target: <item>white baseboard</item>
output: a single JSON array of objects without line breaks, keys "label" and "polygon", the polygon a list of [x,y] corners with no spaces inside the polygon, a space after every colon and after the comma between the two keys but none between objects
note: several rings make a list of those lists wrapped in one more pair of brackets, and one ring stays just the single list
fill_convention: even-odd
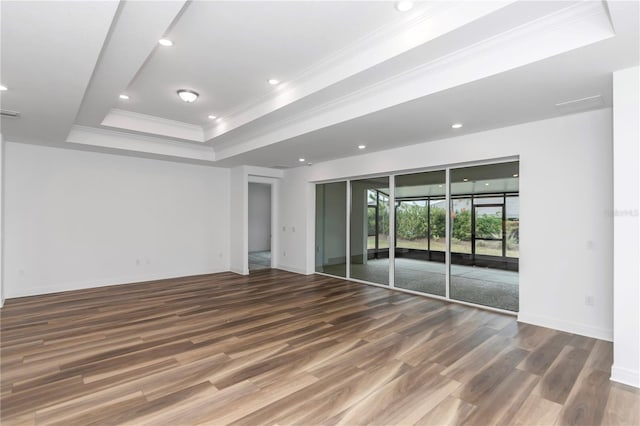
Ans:
[{"label": "white baseboard", "polygon": [[115,285],[122,285],[176,278],[180,278],[224,272],[229,270],[215,268],[211,270],[177,274],[143,274],[124,277],[119,277],[108,279],[90,280],[51,286],[24,288],[7,295],[7,299],[57,293],[69,291],[103,287]]},{"label": "white baseboard", "polygon": [[240,275],[249,275],[248,271],[245,271],[240,268],[231,267],[229,271]]},{"label": "white baseboard", "polygon": [[296,273],[304,275],[310,275],[305,269],[284,265],[279,265],[274,269],[278,269],[294,273]]},{"label": "white baseboard", "polygon": [[632,370],[620,367],[613,365],[611,371],[611,376],[610,380],[627,385],[638,388],[640,388],[640,372],[637,370]]},{"label": "white baseboard", "polygon": [[607,341],[613,341],[613,330],[599,328],[579,323],[561,320],[542,316],[532,315],[520,312],[518,314],[518,321],[521,322],[553,329]]}]

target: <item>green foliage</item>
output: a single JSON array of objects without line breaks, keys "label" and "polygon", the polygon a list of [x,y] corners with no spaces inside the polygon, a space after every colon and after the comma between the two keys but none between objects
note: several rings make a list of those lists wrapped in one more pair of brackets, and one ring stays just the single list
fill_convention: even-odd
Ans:
[{"label": "green foliage", "polygon": [[444,237],[446,232],[446,210],[443,208],[432,207],[430,214],[430,238],[434,239],[438,239]]},{"label": "green foliage", "polygon": [[368,235],[370,236],[375,235],[375,209],[373,208],[368,208]]},{"label": "green foliage", "polygon": [[476,236],[479,238],[500,238],[502,229],[502,217],[497,215],[490,215],[484,214],[476,217]]},{"label": "green foliage", "polygon": [[515,219],[511,219],[506,222],[505,228],[506,226],[506,232],[508,244],[519,244],[519,220]]},{"label": "green foliage", "polygon": [[400,205],[396,211],[397,231],[397,237],[407,240],[413,240],[426,237],[428,224],[427,221],[427,207],[411,203],[400,203]]},{"label": "green foliage", "polygon": [[455,214],[452,226],[452,237],[459,240],[465,241],[469,241],[471,238],[471,212],[468,210],[464,210]]}]

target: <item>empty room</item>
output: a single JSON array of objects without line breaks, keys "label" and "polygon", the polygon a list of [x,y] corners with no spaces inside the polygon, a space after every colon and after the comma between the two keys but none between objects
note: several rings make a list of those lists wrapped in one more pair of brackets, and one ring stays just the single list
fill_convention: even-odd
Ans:
[{"label": "empty room", "polygon": [[640,426],[640,1],[59,1],[0,1],[0,424],[5,425],[614,425]]}]

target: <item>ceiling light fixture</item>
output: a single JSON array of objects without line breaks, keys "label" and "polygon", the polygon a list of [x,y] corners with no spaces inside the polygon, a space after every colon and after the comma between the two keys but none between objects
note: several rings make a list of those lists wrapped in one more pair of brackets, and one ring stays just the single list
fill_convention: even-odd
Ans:
[{"label": "ceiling light fixture", "polygon": [[300,162],[305,162],[306,161],[304,157],[303,159],[302,157],[297,160]]},{"label": "ceiling light fixture", "polygon": [[518,175],[520,174],[517,173],[513,174],[513,177],[517,177],[516,178],[520,176]]},{"label": "ceiling light fixture", "polygon": [[456,129],[462,128],[464,126],[460,123],[455,123],[451,125],[451,128]]},{"label": "ceiling light fixture", "polygon": [[185,102],[187,103],[191,103],[195,101],[199,97],[198,93],[192,90],[185,89],[181,89],[177,91],[178,96]]},{"label": "ceiling light fixture", "polygon": [[124,94],[121,94],[120,93],[119,98],[124,100],[128,100],[130,99],[128,95]]},{"label": "ceiling light fixture", "polygon": [[208,118],[212,120],[216,119],[218,117],[215,115],[208,115]]},{"label": "ceiling light fixture", "polygon": [[400,12],[404,12],[408,11],[412,9],[414,5],[413,1],[397,1],[395,4],[395,9]]},{"label": "ceiling light fixture", "polygon": [[489,183],[485,183],[485,186],[489,186],[490,184]]},{"label": "ceiling light fixture", "polygon": [[274,86],[279,84],[281,82],[278,79],[272,78],[268,80],[268,82],[270,85],[274,85]]},{"label": "ceiling light fixture", "polygon": [[366,145],[362,144],[360,145],[358,145],[358,149],[362,150],[366,148]]},{"label": "ceiling light fixture", "polygon": [[0,91],[7,91],[8,89],[6,86],[2,85],[0,85]]},{"label": "ceiling light fixture", "polygon": [[463,180],[464,182],[468,182],[470,180],[468,178],[464,178]]},{"label": "ceiling light fixture", "polygon": [[166,47],[170,47],[173,46],[173,42],[169,39],[163,38],[158,41],[158,43],[161,45]]}]

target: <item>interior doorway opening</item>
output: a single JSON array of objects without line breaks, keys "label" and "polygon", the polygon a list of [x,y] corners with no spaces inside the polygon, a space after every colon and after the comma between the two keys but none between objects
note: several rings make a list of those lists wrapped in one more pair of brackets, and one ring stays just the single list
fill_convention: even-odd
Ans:
[{"label": "interior doorway opening", "polygon": [[249,272],[270,269],[272,264],[272,219],[271,215],[272,209],[272,202],[271,197],[272,191],[271,184],[261,183],[249,182],[248,187],[248,256]]}]

